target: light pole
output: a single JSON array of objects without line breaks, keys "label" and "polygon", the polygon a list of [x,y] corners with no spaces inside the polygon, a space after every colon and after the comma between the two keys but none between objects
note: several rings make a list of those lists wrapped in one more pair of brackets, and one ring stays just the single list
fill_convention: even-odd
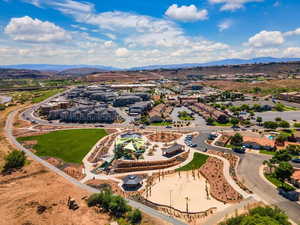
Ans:
[{"label": "light pole", "polygon": [[172,206],[172,199],[171,201],[172,190],[169,191],[170,197],[169,195],[170,199],[170,209]]},{"label": "light pole", "polygon": [[185,197],[186,201],[186,211],[188,215],[188,203],[189,199],[188,196]]}]

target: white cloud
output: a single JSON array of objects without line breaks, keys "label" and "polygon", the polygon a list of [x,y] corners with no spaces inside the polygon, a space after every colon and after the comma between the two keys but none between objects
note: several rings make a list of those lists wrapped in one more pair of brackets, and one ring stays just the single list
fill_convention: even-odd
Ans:
[{"label": "white cloud", "polygon": [[124,57],[128,56],[129,52],[130,51],[126,48],[118,48],[115,52],[116,56],[120,57]]},{"label": "white cloud", "polygon": [[114,41],[105,41],[104,44],[105,47],[112,47],[114,43],[112,42]]},{"label": "white cloud", "polygon": [[232,11],[243,8],[246,3],[257,2],[261,2],[265,0],[209,0],[210,3],[215,4],[222,4],[221,10],[224,11]]},{"label": "white cloud", "polygon": [[70,39],[70,35],[65,30],[58,26],[50,22],[46,21],[44,22],[38,19],[34,19],[28,16],[17,18],[12,18],[9,23],[4,30],[5,34],[9,35],[12,39],[17,41],[40,42],[53,42],[64,41]]},{"label": "white cloud", "polygon": [[291,31],[286,32],[282,35],[287,36],[300,35],[300,28],[298,28],[292,31]]},{"label": "white cloud", "polygon": [[229,19],[227,19],[218,24],[219,31],[221,32],[228,29],[233,25],[233,21]]},{"label": "white cloud", "polygon": [[287,57],[300,57],[300,47],[290,47],[286,49],[285,49],[283,53],[284,56]]},{"label": "white cloud", "polygon": [[166,16],[173,19],[186,22],[192,21],[203,20],[207,19],[208,13],[208,12],[206,9],[198,10],[196,6],[194,5],[186,6],[184,5],[180,7],[179,8],[177,4],[174,4],[170,6],[165,13]]},{"label": "white cloud", "polygon": [[248,45],[252,47],[258,47],[256,48],[265,47],[279,45],[283,44],[285,40],[284,39],[283,34],[279,31],[262,31],[249,38],[247,45]]}]

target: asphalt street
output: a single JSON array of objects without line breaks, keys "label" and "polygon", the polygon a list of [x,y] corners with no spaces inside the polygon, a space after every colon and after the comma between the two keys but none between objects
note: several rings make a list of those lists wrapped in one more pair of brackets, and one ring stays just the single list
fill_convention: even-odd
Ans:
[{"label": "asphalt street", "polygon": [[[298,224],[300,223],[300,205],[285,198],[279,195],[277,190],[273,186],[268,183],[260,176],[259,171],[260,166],[262,165],[264,160],[267,160],[271,158],[271,156],[267,155],[251,153],[240,154],[232,152],[231,150],[221,148],[209,145],[205,143],[205,139],[206,141],[209,133],[203,133],[193,139],[193,143],[195,143],[199,146],[195,147],[200,151],[203,151],[203,149],[210,149],[222,152],[229,152],[239,156],[240,158],[239,164],[237,168],[237,173],[241,180],[245,182],[246,186],[251,190],[258,196],[267,203],[272,204],[277,206],[286,212],[291,219]],[[299,167],[298,163],[292,165]]]},{"label": "asphalt street", "polygon": [[[237,169],[237,172],[239,176],[251,190],[261,198],[268,203],[273,204],[284,210],[293,221],[300,224],[300,205],[294,202],[288,200],[280,196],[275,188],[259,176],[259,169],[263,161],[271,157],[266,155],[248,153],[244,154],[233,153],[240,157],[240,162]],[[82,188],[91,192],[96,192],[98,191],[75,180],[74,178],[70,177],[60,170],[44,161],[20,145],[12,135],[12,119],[16,112],[12,112],[8,117],[6,125],[6,133],[10,140],[20,149],[24,151],[35,160],[41,163],[53,171],[67,179],[74,184]],[[224,152],[231,152],[233,151],[212,146],[205,143],[210,132],[221,129],[226,130],[232,129],[229,127],[224,128],[202,126],[192,127],[180,128],[181,131],[197,131],[202,134],[193,139],[193,142],[199,145],[195,148],[200,151],[207,149],[211,149]],[[27,110],[21,115],[24,119],[28,119],[36,123],[45,125],[64,126],[77,125],[79,124],[57,123],[50,123],[47,121],[32,116],[32,112],[40,105],[57,96],[53,96],[53,97]],[[137,202],[129,201],[132,206],[137,207],[149,214],[159,217],[173,224],[184,224],[182,222],[167,216],[156,211]],[[125,124],[118,124],[104,125],[105,127],[134,128],[134,126],[127,123]],[[169,130],[177,130],[176,128],[168,129],[164,127],[147,127],[146,129]],[[87,124],[81,124],[82,127],[89,127],[94,126]],[[290,113],[300,114],[299,112],[291,111]],[[281,113],[281,117],[284,119]]]},{"label": "asphalt street", "polygon": [[[14,145],[20,150],[24,151],[26,154],[28,156],[34,160],[40,163],[52,171],[63,177],[78,187],[91,193],[96,193],[100,191],[96,189],[84,184],[80,183],[79,181],[68,175],[61,170],[43,160],[27,149],[22,146],[16,139],[13,135],[12,133],[13,127],[13,119],[16,115],[18,111],[13,111],[15,112],[10,113],[6,121],[5,131],[6,135],[13,145]],[[172,224],[179,225],[184,225],[187,224],[183,222],[171,217],[157,211],[153,209],[138,202],[128,199],[126,199],[131,206],[139,209],[148,214],[159,218],[168,222]]]}]

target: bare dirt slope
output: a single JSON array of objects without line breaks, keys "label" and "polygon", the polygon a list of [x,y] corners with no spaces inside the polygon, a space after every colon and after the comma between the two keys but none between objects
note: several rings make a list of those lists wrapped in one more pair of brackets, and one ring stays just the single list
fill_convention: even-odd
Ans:
[{"label": "bare dirt slope", "polygon": [[[38,225],[43,224],[64,225],[88,224],[92,225],[101,224],[105,224],[109,222],[109,216],[104,214],[98,214],[93,209],[89,209],[82,198],[89,195],[88,193],[79,189],[66,181],[61,177],[52,172],[50,172],[40,165],[32,161],[31,164],[21,171],[16,172],[11,175],[3,176],[0,177],[0,225],[11,225],[34,224]],[[73,211],[68,209],[67,204],[67,200],[70,195],[80,206],[79,210]],[[39,214],[37,209],[44,205],[46,209],[43,213]]]}]

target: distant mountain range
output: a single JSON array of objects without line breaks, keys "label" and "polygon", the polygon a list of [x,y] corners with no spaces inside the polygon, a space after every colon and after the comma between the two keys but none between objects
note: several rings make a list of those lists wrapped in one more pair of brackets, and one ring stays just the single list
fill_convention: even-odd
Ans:
[{"label": "distant mountain range", "polygon": [[176,69],[185,68],[200,67],[211,66],[234,65],[249,64],[260,63],[283,62],[300,61],[300,58],[283,58],[263,57],[258,58],[248,59],[228,59],[203,63],[191,63],[181,64],[159,65],[153,65],[137,67],[122,69],[114,67],[99,65],[66,65],[44,64],[28,64],[8,65],[0,66],[0,68],[5,69],[23,69],[45,71],[57,71],[61,73],[61,75],[70,72],[76,73],[76,69],[84,73],[92,71],[93,72],[109,71],[132,70],[132,71],[141,70],[167,69]]},{"label": "distant mountain range", "polygon": [[263,57],[259,57],[261,58],[245,59],[228,59],[203,63],[193,63],[181,64],[161,65],[154,65],[138,67],[131,68],[130,70],[145,70],[164,69],[174,69],[185,68],[200,67],[213,66],[234,65],[248,64],[261,63],[281,62],[285,62],[300,61],[300,58],[283,58]]},{"label": "distant mountain range", "polygon": [[100,70],[105,71],[119,70],[119,68],[109,67],[110,66],[94,65],[81,65],[83,64],[75,65],[69,65],[49,64],[18,64],[16,65],[6,65],[0,66],[0,68],[5,69],[26,69],[31,70],[50,71],[61,71],[73,69],[96,69]]}]

